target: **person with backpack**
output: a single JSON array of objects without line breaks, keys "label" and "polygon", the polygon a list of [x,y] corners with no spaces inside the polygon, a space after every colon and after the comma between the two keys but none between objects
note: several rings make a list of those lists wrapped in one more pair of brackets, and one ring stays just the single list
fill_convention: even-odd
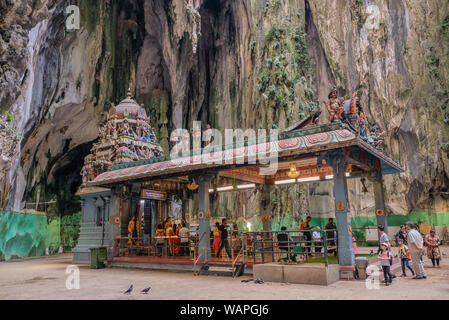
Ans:
[{"label": "person with backpack", "polygon": [[391,251],[391,247],[390,242],[388,236],[384,231],[384,229],[385,229],[383,225],[379,224],[378,227],[378,231],[380,236],[379,239],[379,248],[378,252],[380,253],[382,250],[380,245],[384,243],[387,244],[388,250]]},{"label": "person with backpack", "polygon": [[388,286],[392,283],[392,277],[393,279],[390,269],[390,263],[392,255],[390,251],[389,252],[388,244],[386,243],[382,243],[381,246],[381,250],[379,253],[379,257],[381,260],[381,264],[383,271],[385,280],[384,281],[387,287]]},{"label": "person with backpack", "polygon": [[398,249],[398,255],[401,260],[402,272],[403,272],[401,276],[402,277],[406,277],[406,271],[405,267],[406,267],[412,272],[412,276],[415,276],[415,273],[413,269],[408,262],[412,259],[411,258],[410,252],[408,248],[404,243],[403,239],[399,238],[398,241],[399,248]]},{"label": "person with backpack", "polygon": [[398,244],[398,243],[401,239],[405,245],[408,245],[407,240],[407,233],[405,229],[405,225],[401,225],[399,231],[395,234],[394,235],[396,244]]}]

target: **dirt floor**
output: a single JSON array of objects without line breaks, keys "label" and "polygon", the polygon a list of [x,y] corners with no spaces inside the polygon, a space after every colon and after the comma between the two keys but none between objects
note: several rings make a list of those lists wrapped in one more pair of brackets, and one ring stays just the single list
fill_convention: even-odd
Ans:
[{"label": "dirt floor", "polygon": [[[63,255],[17,261],[0,262],[0,299],[144,299],[159,299],[164,300],[181,299],[194,300],[209,299],[309,299],[429,299],[449,299],[449,263],[448,259],[449,247],[442,248],[446,254],[441,264],[441,268],[432,268],[430,260],[425,257],[424,262],[428,278],[424,280],[414,280],[410,278],[396,278],[391,286],[387,287],[381,284],[379,289],[368,290],[364,281],[341,281],[329,286],[302,285],[282,283],[271,283],[255,284],[254,282],[242,283],[241,280],[251,278],[247,276],[233,279],[225,277],[205,276],[195,276],[191,273],[171,272],[131,269],[111,268],[95,270],[83,265],[79,265],[80,279],[80,289],[67,290],[66,285],[66,269],[71,263],[71,255]],[[130,296],[122,293],[134,284],[134,290]],[[139,292],[146,287],[152,287],[148,296]]]}]

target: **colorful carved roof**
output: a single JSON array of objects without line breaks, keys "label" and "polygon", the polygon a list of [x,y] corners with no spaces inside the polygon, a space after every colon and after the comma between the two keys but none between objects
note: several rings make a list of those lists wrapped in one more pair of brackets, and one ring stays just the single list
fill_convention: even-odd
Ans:
[{"label": "colorful carved roof", "polygon": [[[107,185],[132,180],[156,177],[162,177],[168,175],[185,175],[200,170],[208,169],[215,170],[226,170],[230,167],[229,162],[235,163],[244,160],[244,165],[248,165],[248,150],[254,150],[257,155],[266,154],[271,151],[276,151],[280,161],[294,157],[315,157],[327,150],[342,149],[352,160],[354,164],[358,165],[365,171],[378,170],[385,174],[398,173],[403,171],[402,167],[397,163],[365,141],[343,123],[335,123],[328,125],[309,127],[305,129],[283,133],[276,142],[268,140],[264,143],[248,142],[241,146],[225,146],[219,151],[172,159],[168,157],[134,162],[114,166],[111,171],[104,172],[87,185]],[[223,159],[222,163],[213,163],[219,159]]]},{"label": "colorful carved roof", "polygon": [[135,118],[139,117],[146,120],[147,119],[147,115],[145,109],[138,105],[136,101],[129,96],[121,102],[120,103],[117,107],[115,107],[114,113],[122,115],[125,117],[130,118]]}]

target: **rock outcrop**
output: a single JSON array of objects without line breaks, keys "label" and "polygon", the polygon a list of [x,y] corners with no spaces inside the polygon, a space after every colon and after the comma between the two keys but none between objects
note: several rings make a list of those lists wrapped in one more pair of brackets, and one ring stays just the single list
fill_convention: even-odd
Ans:
[{"label": "rock outcrop", "polygon": [[[75,1],[81,11],[81,29],[73,32],[64,31],[67,1],[41,1],[30,7],[23,1],[0,1],[1,26],[0,43],[0,107],[18,112],[27,111],[19,123],[24,137],[15,166],[7,185],[12,186],[8,198],[9,207],[21,206],[24,200],[57,198],[58,204],[50,210],[66,214],[80,209],[73,195],[81,182],[79,172],[111,104],[124,99],[129,85],[139,103],[143,103],[163,147],[167,152],[169,131],[181,127],[191,129],[192,121],[199,120],[216,128],[285,128],[301,118],[320,101],[325,101],[331,86],[336,85],[341,95],[349,95],[360,84],[367,89],[362,101],[370,121],[385,132],[385,145],[391,156],[407,166],[405,174],[386,178],[386,195],[389,213],[404,214],[413,211],[448,212],[449,90],[449,4],[442,0],[419,1],[415,0],[344,1],[326,0],[144,0]],[[324,216],[332,213],[331,185],[289,187],[285,193],[275,189],[273,195],[282,206],[276,206],[275,212],[296,215],[321,212]],[[359,181],[350,181],[351,203],[355,215],[372,215],[374,200],[370,194],[361,195]],[[219,204],[234,204],[241,212],[246,199],[256,203],[260,193],[244,192],[237,198],[220,194]],[[246,206],[245,215],[257,214],[257,208]]]}]

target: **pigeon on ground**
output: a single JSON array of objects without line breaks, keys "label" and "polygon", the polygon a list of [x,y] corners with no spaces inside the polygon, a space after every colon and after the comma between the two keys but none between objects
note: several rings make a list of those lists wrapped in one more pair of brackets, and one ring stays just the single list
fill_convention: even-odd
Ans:
[{"label": "pigeon on ground", "polygon": [[125,294],[130,294],[131,293],[133,289],[133,285],[132,284],[128,290],[123,293]]},{"label": "pigeon on ground", "polygon": [[143,294],[148,294],[151,289],[151,287],[149,287],[144,289],[140,292]]},{"label": "pigeon on ground", "polygon": [[259,284],[263,284],[264,282],[264,280],[260,278],[257,279],[256,280],[255,278],[254,283]]}]

